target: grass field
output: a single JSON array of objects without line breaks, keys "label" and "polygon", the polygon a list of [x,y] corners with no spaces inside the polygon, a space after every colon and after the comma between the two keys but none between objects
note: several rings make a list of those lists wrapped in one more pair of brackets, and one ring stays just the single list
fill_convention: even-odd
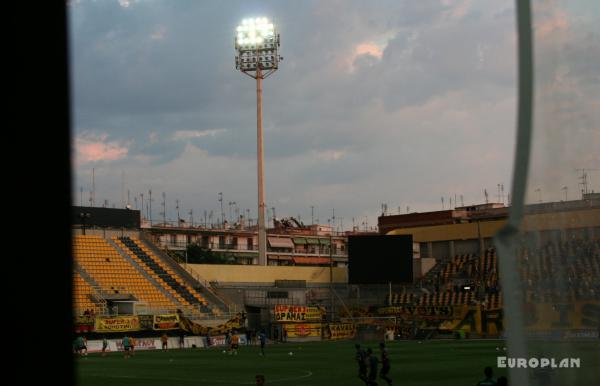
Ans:
[{"label": "grass field", "polygon": [[[357,367],[354,361],[354,342],[346,341],[335,342],[293,343],[267,345],[265,357],[260,356],[258,346],[242,346],[239,355],[233,356],[222,353],[222,349],[190,349],[162,351],[138,351],[133,358],[124,359],[122,353],[110,353],[105,358],[97,354],[90,354],[86,357],[77,359],[77,377],[79,386],[136,385],[159,386],[184,385],[254,385],[254,374],[263,373],[266,378],[266,385],[328,386],[333,385],[363,385],[357,377]],[[495,347],[503,345],[501,341],[427,341],[420,344],[416,341],[388,343],[392,367],[390,375],[397,385],[471,385],[477,383],[485,366],[494,366],[498,352]],[[378,354],[377,343],[366,344],[362,347],[370,347]],[[380,385],[386,384],[381,380]]]},{"label": "grass field", "polygon": [[[292,343],[267,345],[265,357],[260,356],[258,346],[242,346],[239,355],[233,356],[222,353],[222,348],[169,350],[165,352],[159,351],[138,351],[133,358],[124,359],[122,353],[111,353],[104,357],[99,354],[91,354],[83,358],[77,358],[76,367],[78,386],[108,386],[112,385],[127,386],[140,385],[151,386],[222,385],[254,385],[254,375],[261,373],[266,376],[266,385],[307,386],[364,385],[357,377],[357,367],[354,361],[354,341],[338,341],[336,342]],[[482,377],[484,366],[493,366],[496,376],[506,375],[507,369],[496,369],[497,356],[505,354],[502,341],[465,341],[401,341],[388,343],[392,368],[390,375],[396,385],[410,386],[425,385],[437,385],[452,386],[475,385]],[[597,358],[598,344],[594,343],[583,348]],[[375,353],[380,353],[376,343],[362,343],[362,347],[371,347]],[[566,369],[563,374],[568,375],[579,369]],[[387,384],[382,380],[378,380],[379,386]],[[500,353],[495,349],[500,346]]]}]

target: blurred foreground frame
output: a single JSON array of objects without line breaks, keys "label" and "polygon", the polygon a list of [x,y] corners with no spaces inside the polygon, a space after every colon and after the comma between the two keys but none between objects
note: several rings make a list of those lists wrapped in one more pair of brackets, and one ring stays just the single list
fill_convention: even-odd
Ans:
[{"label": "blurred foreground frame", "polygon": [[[563,309],[576,312],[581,310],[579,299],[569,297],[565,279],[568,275],[568,263],[550,267],[551,273],[539,281],[549,284],[551,289],[559,294],[559,299],[552,295],[549,300],[534,290],[535,298],[526,295],[525,290],[532,288],[525,285],[520,268],[530,269],[534,264],[533,260],[572,259],[582,259],[594,259],[594,241],[580,247],[585,251],[570,252],[575,249],[566,237],[566,227],[575,225],[565,221],[558,230],[561,236],[542,246],[543,240],[532,232],[527,233],[524,225],[527,215],[526,196],[531,164],[534,127],[534,100],[544,102],[543,98],[535,99],[534,87],[536,83],[534,67],[534,30],[532,20],[532,4],[530,0],[517,0],[515,4],[517,25],[518,77],[517,141],[513,169],[512,202],[507,223],[495,236],[495,244],[498,249],[500,278],[504,292],[504,322],[509,358],[555,358],[557,362],[564,358],[578,358],[583,352],[568,332],[577,327],[569,317],[562,320]],[[515,386],[538,385],[587,384],[597,369],[592,360],[586,363],[586,359],[598,359],[599,352],[592,347],[581,361],[581,367],[566,373],[549,368],[509,368],[510,384]],[[561,323],[551,325],[546,333],[537,338],[534,331],[528,331],[528,322],[534,317],[537,305],[561,313]],[[538,122],[536,133],[544,139],[551,138],[550,130]],[[561,63],[557,62],[546,64],[552,69],[558,68]],[[593,236],[594,229],[582,229],[584,234]],[[560,252],[547,252],[544,248]],[[552,11],[553,4],[546,5]],[[530,249],[535,252],[528,256]],[[593,300],[598,301],[596,293]]]}]

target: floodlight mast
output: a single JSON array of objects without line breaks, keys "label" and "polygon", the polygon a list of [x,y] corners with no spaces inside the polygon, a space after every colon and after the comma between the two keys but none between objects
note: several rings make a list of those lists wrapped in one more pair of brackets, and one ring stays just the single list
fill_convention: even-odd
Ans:
[{"label": "floodlight mast", "polygon": [[266,18],[244,19],[242,23],[236,30],[236,36],[234,45],[237,52],[235,59],[237,69],[256,80],[257,108],[257,172],[258,194],[258,250],[259,254],[258,265],[267,265],[267,243],[265,217],[264,178],[264,163],[262,117],[262,81],[278,69],[278,62],[283,59],[278,55],[279,41],[279,36],[276,32],[273,24]]}]

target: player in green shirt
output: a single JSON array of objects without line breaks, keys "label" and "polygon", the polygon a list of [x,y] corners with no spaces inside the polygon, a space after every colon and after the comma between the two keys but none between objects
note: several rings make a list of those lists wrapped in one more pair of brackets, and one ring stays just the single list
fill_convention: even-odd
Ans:
[{"label": "player in green shirt", "polygon": [[102,356],[106,356],[106,350],[108,346],[108,341],[104,335],[102,343]]},{"label": "player in green shirt", "polygon": [[497,384],[496,380],[491,376],[493,376],[493,372],[492,368],[489,366],[484,369],[485,379],[482,380],[478,382],[476,386],[496,386]]},{"label": "player in green shirt", "polygon": [[84,355],[84,351],[86,348],[84,338],[81,336],[80,335],[77,339],[77,350],[80,356],[82,356]]},{"label": "player in green shirt", "polygon": [[122,343],[124,350],[125,354],[124,357],[126,358],[130,357],[131,353],[130,352],[131,348],[131,344],[130,339],[127,335],[125,335],[122,341]]}]

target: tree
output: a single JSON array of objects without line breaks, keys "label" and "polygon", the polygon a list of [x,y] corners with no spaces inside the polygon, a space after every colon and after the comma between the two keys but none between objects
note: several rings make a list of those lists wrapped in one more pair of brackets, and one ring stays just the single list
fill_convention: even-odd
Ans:
[{"label": "tree", "polygon": [[232,254],[228,253],[219,252],[215,252],[207,248],[201,246],[197,244],[189,244],[187,247],[187,259],[188,263],[195,264],[235,264],[236,261]]}]

